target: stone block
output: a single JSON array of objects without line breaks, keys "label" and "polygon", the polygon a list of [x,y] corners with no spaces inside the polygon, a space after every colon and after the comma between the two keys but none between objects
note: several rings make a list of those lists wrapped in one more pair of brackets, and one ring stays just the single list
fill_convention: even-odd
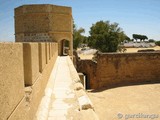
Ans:
[{"label": "stone block", "polygon": [[24,68],[24,75],[25,85],[33,85],[33,84],[38,77],[39,73],[39,58],[38,47],[38,43],[23,43],[23,52]]},{"label": "stone block", "polygon": [[84,96],[79,97],[78,100],[80,108],[80,110],[93,109],[93,106],[90,100],[87,96],[84,95]]},{"label": "stone block", "polygon": [[82,84],[80,83],[75,83],[74,86],[74,90],[80,90],[84,88]]},{"label": "stone block", "polygon": [[24,95],[24,80],[23,61],[23,47],[21,43],[0,43],[0,119],[3,120],[7,120],[7,119],[11,114],[23,97]]},{"label": "stone block", "polygon": [[82,97],[80,96],[85,96],[86,94],[84,90],[82,88],[81,90],[75,91],[77,98]]},{"label": "stone block", "polygon": [[42,74],[42,72],[46,65],[46,56],[45,47],[45,43],[39,43],[39,70]]}]

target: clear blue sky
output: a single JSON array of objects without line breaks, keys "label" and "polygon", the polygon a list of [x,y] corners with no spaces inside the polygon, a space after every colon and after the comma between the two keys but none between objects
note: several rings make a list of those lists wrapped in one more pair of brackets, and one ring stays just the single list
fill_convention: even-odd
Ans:
[{"label": "clear blue sky", "polygon": [[119,23],[119,25],[130,38],[134,33],[147,35],[150,38],[152,38],[156,40],[160,40],[160,0],[0,0],[0,41],[14,41],[14,8],[24,4],[54,4],[59,5],[68,6],[72,7],[73,15],[74,20],[77,26],[85,28],[86,32],[85,35],[89,35],[89,33],[88,32],[92,24],[100,20],[110,20],[111,22],[115,22]]}]

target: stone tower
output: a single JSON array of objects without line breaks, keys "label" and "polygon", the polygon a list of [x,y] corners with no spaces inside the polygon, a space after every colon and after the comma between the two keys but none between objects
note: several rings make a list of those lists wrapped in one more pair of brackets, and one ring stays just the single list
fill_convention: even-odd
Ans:
[{"label": "stone tower", "polygon": [[[15,8],[15,38],[16,42],[58,42],[59,48],[59,55],[63,55],[66,47],[68,50],[68,54],[72,56],[73,50],[73,26],[72,11],[71,7],[67,7],[54,5],[44,4],[39,5],[35,4],[37,5],[24,5],[17,8]],[[67,45],[68,45],[69,46],[64,46]],[[67,40],[67,44],[66,43]]]}]

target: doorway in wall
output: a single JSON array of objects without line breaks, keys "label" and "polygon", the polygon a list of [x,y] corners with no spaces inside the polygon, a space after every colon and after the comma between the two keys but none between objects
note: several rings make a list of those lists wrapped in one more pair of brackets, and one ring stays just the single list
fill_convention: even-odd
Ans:
[{"label": "doorway in wall", "polygon": [[67,40],[63,39],[62,41],[61,39],[60,46],[61,49],[60,56],[65,56],[69,55],[70,44],[69,46],[70,43],[69,40]]}]

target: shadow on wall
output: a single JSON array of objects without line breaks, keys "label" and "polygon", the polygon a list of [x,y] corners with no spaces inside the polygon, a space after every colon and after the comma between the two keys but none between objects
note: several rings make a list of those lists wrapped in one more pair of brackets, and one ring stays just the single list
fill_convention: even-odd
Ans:
[{"label": "shadow on wall", "polygon": [[96,80],[96,72],[97,64],[91,60],[82,60],[79,59],[78,63],[77,61],[77,71],[83,73],[86,77],[86,89],[96,89],[98,86],[98,84]]},{"label": "shadow on wall", "polygon": [[32,120],[34,117],[36,113],[39,104],[44,93],[44,90],[49,78],[50,74],[55,62],[58,55],[58,44],[56,43],[28,43],[24,43],[20,42],[22,43],[0,43],[0,81],[1,79],[0,88],[0,119],[7,120]]},{"label": "shadow on wall", "polygon": [[60,56],[65,56],[69,55],[70,49],[70,42],[71,41],[67,40],[64,39],[60,41]]},{"label": "shadow on wall", "polygon": [[91,88],[90,85],[90,80],[87,74],[85,73],[83,73],[85,77],[85,82],[84,80],[85,84],[85,88],[86,90]]}]

